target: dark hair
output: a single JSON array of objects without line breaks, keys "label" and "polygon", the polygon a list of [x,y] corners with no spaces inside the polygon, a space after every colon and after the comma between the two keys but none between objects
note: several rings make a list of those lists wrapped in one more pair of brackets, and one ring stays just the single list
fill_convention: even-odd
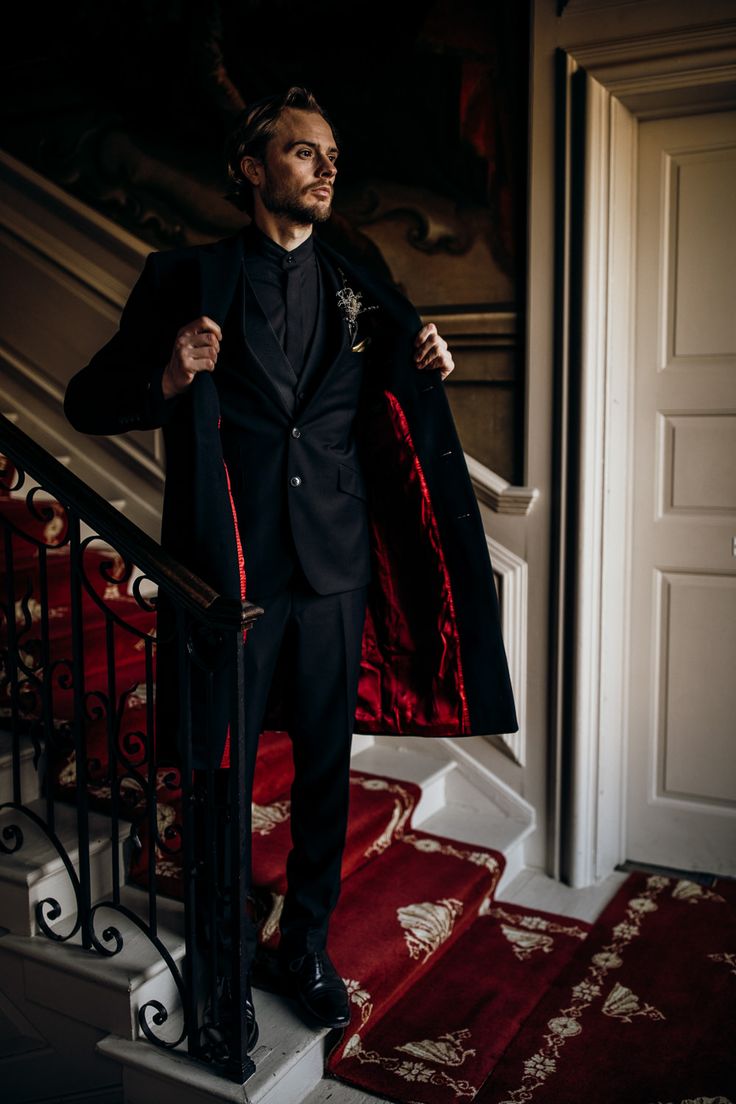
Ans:
[{"label": "dark hair", "polygon": [[322,116],[331,128],[337,143],[337,135],[334,125],[308,89],[298,86],[292,86],[285,93],[268,96],[253,102],[242,114],[226,142],[227,173],[233,185],[226,198],[240,209],[253,214],[253,199],[252,186],[242,172],[241,163],[245,156],[250,156],[263,160],[267,146],[275,131],[276,125],[283,111],[288,107],[313,112]]}]

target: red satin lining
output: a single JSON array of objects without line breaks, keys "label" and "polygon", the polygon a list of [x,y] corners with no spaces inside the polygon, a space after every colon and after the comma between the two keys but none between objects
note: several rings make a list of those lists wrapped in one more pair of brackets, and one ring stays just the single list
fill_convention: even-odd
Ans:
[{"label": "red satin lining", "polygon": [[[228,494],[233,520],[237,552],[241,599],[246,600],[246,576],[244,555],[239,530],[235,505],[232,493],[231,482],[227,465],[223,458],[223,465],[226,478]],[[230,768],[230,726],[228,725],[225,744],[220,764],[220,769]],[[218,418],[218,432],[221,425],[221,418]]]},{"label": "red satin lining", "polygon": [[470,733],[470,723],[452,589],[429,491],[415,448],[404,411],[394,394],[385,390],[388,417],[381,411],[365,434],[365,459],[372,485],[381,489],[371,500],[370,519],[374,578],[370,586],[363,640],[356,723],[359,732],[434,736]]},{"label": "red satin lining", "polygon": [[[429,736],[450,736],[470,733],[470,719],[463,674],[460,644],[450,578],[427,483],[415,448],[404,411],[394,394],[385,390],[386,410],[378,413],[364,429],[364,460],[371,485],[381,490],[371,497],[369,512],[374,578],[370,584],[363,637],[356,717],[357,730],[366,733]],[[242,599],[246,594],[245,564],[228,469],[223,460],[235,532]],[[230,732],[229,727],[220,767],[229,767]]]}]

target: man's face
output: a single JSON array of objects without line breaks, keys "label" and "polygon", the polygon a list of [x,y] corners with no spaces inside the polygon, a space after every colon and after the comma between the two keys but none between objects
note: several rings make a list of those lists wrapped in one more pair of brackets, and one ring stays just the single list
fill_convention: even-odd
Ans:
[{"label": "man's face", "polygon": [[292,222],[301,226],[324,221],[330,216],[338,152],[331,127],[321,116],[315,113],[288,107],[279,118],[275,131],[267,146],[264,161],[260,166],[255,194],[259,196],[265,208],[274,214],[286,217]]}]

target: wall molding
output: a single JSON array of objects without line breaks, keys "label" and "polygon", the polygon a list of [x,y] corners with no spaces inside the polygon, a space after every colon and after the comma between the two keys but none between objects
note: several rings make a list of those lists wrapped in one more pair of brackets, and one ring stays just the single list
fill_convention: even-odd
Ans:
[{"label": "wall molding", "polygon": [[497,513],[521,516],[528,516],[540,494],[537,488],[512,485],[502,477],[468,454],[464,454],[473,487],[478,499]]},{"label": "wall molding", "polygon": [[486,540],[494,571],[499,599],[501,627],[516,705],[519,728],[516,733],[488,736],[489,740],[520,766],[526,765],[526,710],[527,688],[528,620],[528,563],[486,533]]},{"label": "wall molding", "polygon": [[726,21],[709,26],[695,26],[689,30],[668,31],[639,37],[567,46],[568,51],[578,65],[603,86],[609,95],[615,97],[640,120],[688,111],[726,109],[736,106],[736,21]]}]

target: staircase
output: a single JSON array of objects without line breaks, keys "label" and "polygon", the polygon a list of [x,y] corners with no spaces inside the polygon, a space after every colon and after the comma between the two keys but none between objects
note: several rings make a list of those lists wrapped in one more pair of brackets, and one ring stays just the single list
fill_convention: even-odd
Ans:
[{"label": "staircase", "polygon": [[[150,1001],[160,1001],[171,1013],[156,1035],[175,1041],[181,1028],[178,994],[170,971],[147,937],[136,928],[133,917],[146,917],[149,896],[139,885],[123,884],[120,900],[132,917],[129,926],[100,909],[94,927],[101,944],[112,919],[124,937],[123,951],[111,958],[81,947],[79,933],[63,943],[53,937],[68,934],[74,914],[74,897],[67,868],[42,831],[23,819],[24,845],[16,854],[0,854],[0,1022],[5,1043],[4,1099],[13,1102],[87,1101],[131,1104],[234,1100],[283,1104],[362,1101],[366,1094],[323,1076],[326,1057],[341,1033],[306,1028],[291,1000],[260,989],[254,991],[261,1038],[253,1055],[256,1071],[242,1087],[189,1059],[183,1046],[167,1052],[147,1042],[140,1030],[138,1012]],[[501,889],[523,869],[523,842],[535,826],[532,808],[490,774],[470,770],[450,741],[354,735],[352,764],[355,776],[394,780],[416,795],[409,828],[502,852],[506,861]],[[130,848],[128,821],[119,820],[116,832],[108,814],[92,811],[89,820],[90,883],[93,902],[110,899],[112,870],[125,880]],[[158,935],[175,964],[181,962],[185,951],[182,902],[158,897]],[[21,736],[19,764],[22,801],[42,821],[47,815],[30,738]],[[76,814],[73,804],[54,802],[54,830],[75,870],[79,867]],[[0,731],[0,797],[7,802],[12,792],[12,749],[9,734]],[[12,824],[20,820],[13,809],[0,810],[0,838],[12,844]],[[58,901],[58,910],[47,904],[42,909],[46,934],[40,932],[35,909],[43,902]]]},{"label": "staircase", "polygon": [[[166,963],[135,923],[147,917],[150,901],[143,887],[125,880],[131,857],[129,824],[99,807],[88,815],[91,901],[109,900],[117,870],[121,903],[131,916],[127,926],[116,911],[114,921],[124,937],[123,951],[111,957],[82,947],[79,934],[60,942],[71,929],[75,906],[70,871],[34,820],[23,819],[24,846],[12,855],[14,810],[0,810],[0,1071],[3,1100],[11,1104],[83,1104],[160,1104],[231,1100],[288,1104],[360,1104],[377,1098],[323,1076],[326,1059],[341,1033],[306,1028],[292,1001],[259,988],[254,993],[260,1032],[253,1075],[240,1086],[188,1058],[183,1045],[167,1052],[145,1040],[138,1012],[154,999],[170,1010],[166,1022],[156,1026],[157,1037],[175,1041],[182,1025],[179,995]],[[130,434],[110,441],[81,438],[69,431],[59,407],[65,376],[82,362],[72,331],[107,336],[145,251],[136,241],[5,155],[0,160],[0,198],[3,204],[3,254],[15,274],[13,295],[6,298],[0,354],[3,377],[2,413],[146,533],[157,536],[162,479],[156,445]],[[524,842],[535,828],[533,808],[452,740],[354,735],[352,764],[355,778],[391,779],[415,796],[411,817],[405,827],[502,853],[505,865],[496,897],[524,867]],[[157,897],[157,935],[175,965],[185,956],[184,907],[179,900]],[[32,740],[21,736],[17,783],[24,803],[40,820],[48,820],[49,807],[42,793]],[[54,831],[75,873],[80,870],[73,788],[66,799],[53,802]],[[49,281],[49,302],[57,303],[42,334],[26,323],[40,274]],[[13,798],[13,747],[0,716],[0,804]],[[114,917],[99,908],[94,930],[102,947]],[[37,365],[54,362],[59,379],[46,378]],[[45,933],[38,928],[37,905],[53,900],[41,908]],[[518,570],[509,560],[504,579]],[[83,524],[81,539],[92,534]]]},{"label": "staircase", "polygon": [[[2,983],[0,1014],[12,1025],[13,1077],[6,1085],[7,1102],[82,1100],[131,1104],[233,1100],[282,1104],[357,1101],[375,1098],[323,1077],[324,1063],[335,1033],[306,1028],[291,1001],[259,989],[253,992],[260,1029],[260,1042],[252,1056],[257,1072],[240,1088],[188,1059],[183,1051],[163,1052],[143,1039],[138,1028],[138,1008],[154,997],[170,1008],[176,1007],[176,994],[164,964],[146,939],[126,933],[124,952],[109,960],[80,947],[78,938],[60,945],[34,930],[33,909],[37,900],[54,897],[64,906],[68,881],[58,859],[40,840],[25,852],[22,867],[13,856],[0,855],[0,976]],[[523,840],[533,827],[530,813],[519,803],[514,817],[464,776],[458,764],[442,756],[441,746],[431,752],[400,746],[392,738],[354,737],[353,769],[416,784],[422,790],[411,824],[444,837],[501,849],[507,861],[503,885],[511,881],[522,865]],[[184,953],[182,904],[161,899],[159,935],[177,963]],[[124,842],[111,843],[109,819],[97,814],[94,819],[94,846],[99,848],[100,872],[109,871],[109,849]],[[73,809],[59,805],[58,832],[76,860]],[[145,892],[127,885],[121,898],[134,914],[145,915]],[[8,737],[0,740],[0,784],[7,793],[9,761]],[[25,786],[37,785],[27,741],[23,757]],[[104,899],[110,891],[102,878],[95,883],[96,899]],[[51,931],[69,929],[63,919],[51,924]],[[179,1026],[175,1015],[168,1026],[174,1036]],[[103,913],[97,922],[100,931],[106,921]]]}]

